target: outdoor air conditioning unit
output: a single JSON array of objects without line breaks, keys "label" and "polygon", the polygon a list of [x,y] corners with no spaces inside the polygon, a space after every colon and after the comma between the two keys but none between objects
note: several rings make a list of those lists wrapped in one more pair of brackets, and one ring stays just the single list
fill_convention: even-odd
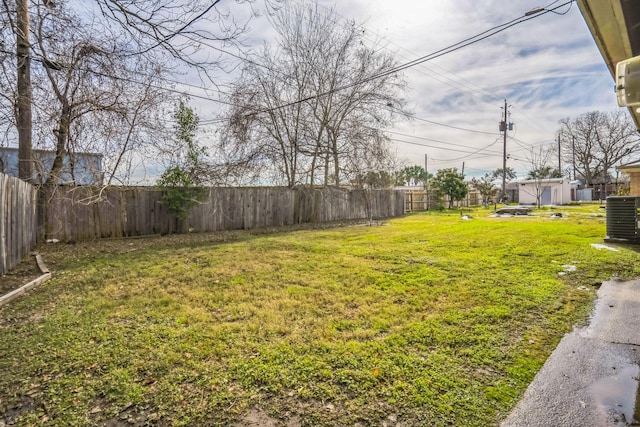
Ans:
[{"label": "outdoor air conditioning unit", "polygon": [[612,196],[607,198],[606,213],[606,230],[607,234],[606,241],[618,241],[622,242],[640,244],[640,197],[620,196]]},{"label": "outdoor air conditioning unit", "polygon": [[640,56],[638,56],[619,62],[616,66],[616,88],[617,99],[619,107],[636,107],[640,106]]}]

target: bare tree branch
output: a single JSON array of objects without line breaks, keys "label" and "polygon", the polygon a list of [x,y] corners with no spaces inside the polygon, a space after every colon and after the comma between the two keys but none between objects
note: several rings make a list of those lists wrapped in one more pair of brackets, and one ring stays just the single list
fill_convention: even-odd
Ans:
[{"label": "bare tree branch", "polygon": [[229,112],[223,136],[227,144],[248,147],[254,158],[261,158],[263,167],[271,171],[278,171],[284,182],[291,187],[302,184],[338,185],[361,174],[362,156],[379,164],[390,156],[382,130],[392,123],[394,110],[403,112],[404,102],[401,95],[405,83],[399,75],[384,72],[393,68],[395,63],[392,56],[364,46],[361,33],[355,25],[344,27],[337,25],[337,16],[334,10],[324,11],[314,2],[309,5],[287,7],[272,17],[274,28],[280,35],[277,48],[266,47],[260,55],[260,65],[251,62],[245,66],[242,77],[234,86],[231,102],[234,106]]},{"label": "bare tree branch", "polygon": [[585,113],[573,119],[566,118],[561,120],[561,126],[558,132],[562,142],[562,151],[565,162],[572,164],[588,186],[598,180],[606,181],[613,167],[640,152],[640,142],[634,125],[626,114],[620,109],[610,113],[596,111]]}]

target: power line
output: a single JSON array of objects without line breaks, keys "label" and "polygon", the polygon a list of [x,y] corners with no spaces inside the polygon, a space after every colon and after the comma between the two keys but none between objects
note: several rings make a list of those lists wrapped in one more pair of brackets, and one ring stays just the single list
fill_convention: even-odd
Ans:
[{"label": "power line", "polygon": [[[468,91],[463,90],[483,102],[487,102],[485,98],[493,99],[495,96],[483,88],[476,85],[451,71],[444,69],[435,63],[431,63],[429,67],[436,67],[441,69],[446,72],[446,75],[430,70],[430,74],[423,70],[419,71],[424,75],[434,79],[446,85],[456,89],[466,88]],[[436,122],[412,116],[415,119],[442,126],[460,130],[467,130],[471,132],[488,134],[492,135],[496,135],[495,133],[485,132],[465,129]],[[535,9],[524,14],[524,16],[529,16],[534,15],[550,8],[560,0],[556,0],[543,7]],[[572,9],[572,2],[568,2],[569,8],[563,12],[557,13],[555,8],[548,11],[561,15],[567,14]],[[383,37],[381,38],[400,49],[413,54],[411,51]],[[327,6],[319,5],[328,10],[332,10],[336,15],[341,16],[346,23],[351,22],[346,18],[335,11],[326,7]],[[358,26],[364,31],[367,29],[362,25]],[[376,42],[371,39],[364,36],[362,37],[373,42]],[[454,75],[458,81],[448,77]],[[558,6],[558,8],[566,6],[567,2],[562,5]],[[530,123],[532,122],[525,117],[525,120]],[[424,63],[419,65],[425,66],[428,64]],[[403,54],[399,56],[406,58]],[[452,83],[445,81],[449,79]],[[460,81],[467,82],[462,84]],[[478,89],[476,89],[470,86],[474,86]],[[443,79],[437,78],[442,76]],[[516,18],[513,22],[520,18]]]},{"label": "power line", "polygon": [[344,90],[384,77],[391,75],[458,50],[486,39],[519,24],[539,17],[570,4],[576,0],[570,0],[552,9],[536,9],[534,13],[528,15],[529,12],[522,16],[514,19],[506,23],[498,25],[475,35],[416,59],[352,83],[343,85],[333,89],[281,105],[259,111],[259,113],[266,113],[332,94]]},{"label": "power line", "polygon": [[[458,75],[434,63],[432,64],[422,64],[426,70],[420,70],[421,74],[429,77],[455,89],[460,89],[460,86],[465,87],[472,92],[471,95],[484,102],[483,97],[496,98],[493,94]],[[417,56],[415,53],[394,42],[389,40],[385,37],[381,37],[381,39],[398,48],[412,55]],[[338,13],[335,9],[331,9],[323,5],[319,6],[325,9],[332,11],[336,16],[340,16],[349,26],[351,20]],[[377,45],[378,42],[368,37],[363,36],[364,39]],[[428,67],[435,67],[441,69],[445,74],[437,72]],[[362,24],[357,27],[360,28],[365,32],[367,31],[366,27]],[[392,51],[393,55],[398,55],[398,53],[397,51]],[[399,56],[405,59],[409,59],[404,55],[399,55]],[[386,46],[382,46],[381,49],[389,50]],[[459,80],[455,80],[449,76],[454,76]],[[463,81],[469,84],[461,84],[460,81]],[[474,85],[477,89],[470,87]],[[442,79],[436,77],[436,76],[444,78]],[[446,80],[450,80],[452,82],[447,82]],[[299,2],[298,2],[298,4],[304,4]],[[337,21],[333,22],[337,24]]]},{"label": "power line", "polygon": [[476,157],[476,155],[483,151],[487,150],[490,147],[496,144],[498,140],[498,138],[496,138],[496,140],[487,146],[484,147],[469,153],[469,154],[461,157],[444,160],[442,160],[443,162],[456,161],[468,159],[474,156],[474,159],[489,157],[493,157],[500,154],[495,152],[491,151],[486,154],[482,155],[483,156]]},{"label": "power line", "polygon": [[464,131],[481,134],[491,135],[493,136],[498,135],[494,132],[491,132],[475,130],[445,124],[422,118],[420,118],[414,115],[410,115],[408,116],[417,120],[422,121],[440,126],[454,129]]},{"label": "power line", "polygon": [[[232,106],[236,106],[236,104],[220,99],[215,99],[207,95],[201,95],[186,91],[140,81],[130,78],[119,76],[109,74],[90,69],[83,69],[83,71],[87,71],[95,75],[106,77],[111,79],[149,87],[156,89],[200,99],[221,104]],[[409,115],[413,119],[448,128],[480,134],[495,135],[495,133],[465,128],[449,125],[431,120],[419,117],[415,115]],[[209,90],[203,87],[180,81],[163,78],[165,82],[205,91]],[[206,120],[201,120],[199,124],[203,125],[214,124],[226,120],[223,118],[213,118]],[[40,63],[46,67],[46,60],[38,55],[32,57],[33,61]],[[8,55],[15,56],[15,52],[0,50],[0,52]],[[256,62],[246,59],[246,61],[256,65],[261,65]],[[152,76],[137,74],[142,77],[152,78]],[[448,142],[433,140],[434,141],[449,144],[453,144]],[[221,91],[217,91],[221,94],[228,95]]]},{"label": "power line", "polygon": [[[439,149],[443,150],[446,149],[449,151],[460,152],[465,153],[469,153],[471,152],[465,150],[453,149],[454,148],[449,149],[439,146],[430,145],[417,142],[403,140],[394,138],[390,138],[391,141],[402,143],[424,147]],[[441,142],[443,141],[439,141],[437,142]]]},{"label": "power line", "polygon": [[[401,139],[393,138],[388,138],[392,141],[407,144],[414,145],[442,150],[464,153],[467,155],[461,158],[467,158],[487,149],[496,143],[494,142],[487,146],[474,151],[464,150],[452,148],[421,143],[413,141],[409,141]],[[453,144],[443,141],[435,140],[426,138],[420,138],[420,139],[452,145]],[[494,156],[497,154],[494,152],[490,152],[489,156]],[[455,144],[455,146],[460,146],[459,144]],[[470,147],[462,146],[461,147],[468,148]]]},{"label": "power line", "polygon": [[[235,105],[235,104],[208,96],[200,95],[163,86],[140,81],[131,78],[113,75],[90,69],[77,68],[77,69],[88,72],[97,76],[106,77],[110,79],[131,83],[164,91],[192,97],[227,105]],[[194,85],[187,83],[163,78],[162,80],[166,82],[206,91],[207,89],[203,87]],[[46,67],[47,66],[46,61],[37,55],[32,57],[32,60],[41,64]],[[8,55],[15,56],[15,52],[0,50],[0,53]],[[151,78],[153,76],[138,74],[139,76]],[[225,92],[218,92],[224,94],[224,93]]]},{"label": "power line", "polygon": [[[523,22],[530,20],[550,12],[554,13],[558,9],[572,3],[575,0],[571,0],[551,9],[536,10],[531,16],[527,14],[503,24],[499,25],[449,46],[401,65],[353,83],[339,87],[323,93],[317,94],[298,100],[262,111],[267,112],[283,108],[353,87],[409,68],[478,42]],[[151,87],[157,89],[231,106],[236,104],[207,96],[201,95],[157,85],[152,85],[125,77],[113,76],[93,70],[88,70],[92,73],[114,79]],[[206,46],[254,65],[266,68],[271,71],[275,71],[263,64],[218,48],[205,42]],[[433,124],[454,129],[482,134],[495,135],[495,133],[473,130],[449,125],[413,116],[413,118]],[[208,89],[182,82],[166,80],[167,82],[186,86],[201,90]],[[219,119],[212,119],[207,121],[212,124]],[[33,58],[37,61],[44,63],[43,59]],[[556,14],[566,14],[568,10],[563,13]],[[10,54],[14,52],[3,52]]]},{"label": "power line", "polygon": [[555,8],[551,9],[538,9],[534,14],[528,15],[529,11],[523,16],[512,20],[508,22],[491,28],[461,41],[422,57],[414,60],[390,70],[371,77],[368,80],[374,79],[398,72],[422,63],[455,51],[488,38],[516,25],[536,18],[572,3],[575,0],[571,0]]},{"label": "power line", "polygon": [[[466,145],[458,144],[450,142],[429,138],[416,136],[393,131],[385,131],[385,132],[402,136],[407,137],[413,138],[426,141],[442,143],[447,145],[447,147],[433,147],[436,148],[445,149],[449,149],[448,146],[452,146],[464,148],[471,148]],[[481,151],[495,144],[495,140],[494,142],[485,148],[481,149]],[[497,151],[495,154],[499,154]]]}]

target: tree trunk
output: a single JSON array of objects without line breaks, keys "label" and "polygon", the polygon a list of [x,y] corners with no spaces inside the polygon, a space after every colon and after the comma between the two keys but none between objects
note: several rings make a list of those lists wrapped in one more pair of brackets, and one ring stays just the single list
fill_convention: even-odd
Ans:
[{"label": "tree trunk", "polygon": [[17,17],[17,28],[16,37],[17,45],[16,49],[17,59],[17,106],[16,116],[17,121],[19,145],[18,162],[18,174],[19,178],[27,181],[32,181],[33,177],[32,146],[32,124],[30,62],[29,23],[28,0],[19,0],[16,5]]},{"label": "tree trunk", "polygon": [[46,183],[51,186],[55,186],[58,185],[59,175],[64,165],[64,158],[67,150],[67,141],[70,129],[71,117],[71,107],[67,104],[63,106],[59,122],[59,127],[56,131],[56,151],[54,160],[48,176],[46,179]]},{"label": "tree trunk", "polygon": [[326,154],[324,169],[325,169],[324,175],[324,187],[327,187],[329,184],[329,160],[330,156],[328,152]]},{"label": "tree trunk", "polygon": [[340,171],[339,166],[339,155],[337,151],[337,147],[334,146],[334,151],[333,155],[334,159],[334,166],[335,182],[335,186],[338,187],[340,183],[339,172]]}]

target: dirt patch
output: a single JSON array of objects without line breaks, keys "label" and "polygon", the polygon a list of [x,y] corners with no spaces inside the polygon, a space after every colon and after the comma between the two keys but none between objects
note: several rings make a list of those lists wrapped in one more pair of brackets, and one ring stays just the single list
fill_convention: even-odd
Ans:
[{"label": "dirt patch", "polygon": [[285,421],[279,420],[270,416],[265,412],[254,408],[249,411],[235,427],[301,427],[301,421],[299,417],[295,416]]},{"label": "dirt patch", "polygon": [[278,420],[269,416],[267,413],[255,409],[250,410],[236,426],[239,427],[243,426],[246,427],[276,427],[278,424]]},{"label": "dirt patch", "polygon": [[7,274],[0,276],[0,296],[3,295],[28,283],[42,275],[42,273],[38,267],[34,256],[30,255],[22,260],[18,265]]}]

